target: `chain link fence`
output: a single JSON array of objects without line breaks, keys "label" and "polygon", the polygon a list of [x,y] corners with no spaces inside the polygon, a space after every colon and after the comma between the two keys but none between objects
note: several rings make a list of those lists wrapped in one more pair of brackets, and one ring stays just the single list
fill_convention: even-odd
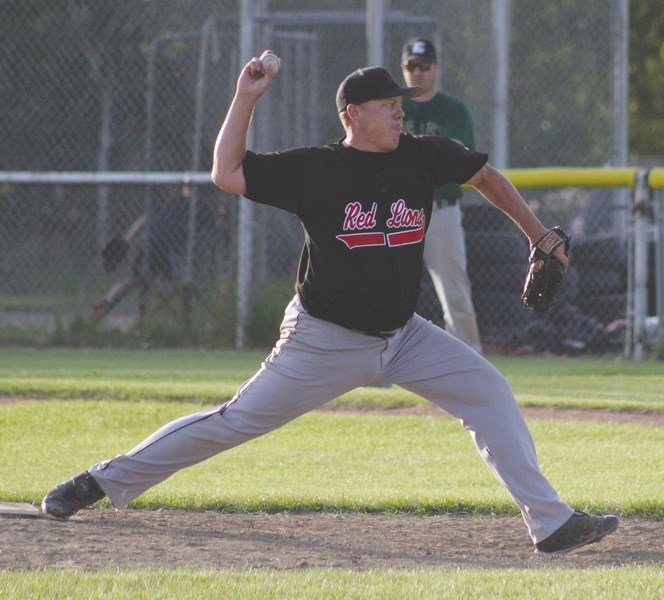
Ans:
[{"label": "chain link fence", "polygon": [[[232,96],[241,61],[241,5],[232,0],[114,0],[26,0],[0,3],[0,63],[5,74],[0,89],[3,134],[0,139],[3,172],[21,172],[24,177],[0,182],[0,320],[3,340],[69,344],[124,343],[224,346],[237,342],[240,204],[196,175],[209,170],[214,139]],[[624,238],[614,224],[625,220],[629,204],[612,190],[567,188],[522,192],[544,222],[570,228],[576,236],[580,270],[587,265],[594,279],[572,275],[559,312],[545,321],[536,318],[518,303],[529,249],[512,224],[470,191],[463,201],[471,282],[484,344],[518,352],[615,352],[621,349],[620,325],[626,307],[626,260]],[[613,61],[610,37],[612,0],[537,2],[512,0],[510,16],[509,129],[509,167],[606,165],[612,158]],[[252,24],[255,55],[270,47],[287,63],[255,113],[252,147],[262,151],[333,142],[343,134],[333,103],[340,79],[367,62],[366,6],[360,1],[292,2],[260,2]],[[384,16],[383,63],[398,76],[401,45],[412,35],[430,36],[440,48],[444,90],[467,101],[473,114],[478,149],[492,149],[496,63],[490,2],[455,0],[411,2],[392,0]],[[251,207],[250,292],[242,325],[246,345],[267,346],[274,339],[285,303],[290,295],[302,242],[302,228],[291,215],[263,206]],[[92,182],[76,179],[74,172],[181,173],[181,178]],[[426,275],[419,311],[442,325],[441,309]],[[62,177],[36,181],[29,173],[58,172]],[[613,260],[586,241],[600,238]]]}]

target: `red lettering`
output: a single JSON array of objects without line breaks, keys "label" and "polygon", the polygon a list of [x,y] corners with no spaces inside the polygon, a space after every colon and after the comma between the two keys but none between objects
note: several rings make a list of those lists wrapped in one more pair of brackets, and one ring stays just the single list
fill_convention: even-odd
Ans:
[{"label": "red lettering", "polygon": [[365,229],[370,229],[376,226],[376,218],[377,204],[373,203],[371,210],[363,213],[361,204],[358,202],[348,203],[345,210],[346,216],[344,222],[343,229],[346,231]]},{"label": "red lettering", "polygon": [[377,232],[373,233],[342,234],[335,237],[341,241],[350,249],[359,247],[376,246],[382,246],[386,245],[384,233]]},{"label": "red lettering", "polygon": [[421,242],[424,238],[424,226],[418,228],[405,231],[394,232],[387,234],[387,240],[388,246],[392,247],[415,244]]},{"label": "red lettering", "polygon": [[[385,246],[394,247],[419,243],[424,239],[425,221],[424,209],[409,209],[403,199],[399,199],[391,205],[391,215],[386,224],[389,228],[402,230],[386,233],[375,231],[371,232],[345,233],[336,236],[338,240],[345,244],[348,249],[376,246]],[[373,203],[369,211],[363,211],[360,201],[346,204],[343,231],[358,231],[376,228],[377,203]]]},{"label": "red lettering", "polygon": [[387,226],[391,228],[406,227],[423,227],[425,219],[423,209],[417,210],[407,208],[404,199],[400,199],[391,205],[391,216],[387,221]]}]

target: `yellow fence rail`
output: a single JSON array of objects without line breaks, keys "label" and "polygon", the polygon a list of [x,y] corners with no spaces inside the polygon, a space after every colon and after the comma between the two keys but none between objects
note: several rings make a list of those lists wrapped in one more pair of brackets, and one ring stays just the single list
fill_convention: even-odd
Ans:
[{"label": "yellow fence rail", "polygon": [[[586,168],[574,167],[553,167],[546,168],[504,169],[500,171],[518,188],[531,189],[541,188],[568,187],[636,188],[639,173],[643,170],[638,167],[590,167]],[[664,168],[651,169],[651,187],[664,187]],[[469,190],[471,186],[464,186]]]},{"label": "yellow fence rail", "polygon": [[530,188],[565,187],[594,187],[617,188],[623,187],[635,188],[639,168],[633,167],[626,168],[544,168],[522,169],[507,169],[501,172],[517,187]]},{"label": "yellow fence rail", "polygon": [[648,174],[648,186],[654,189],[664,189],[664,167],[657,167],[651,169]]}]

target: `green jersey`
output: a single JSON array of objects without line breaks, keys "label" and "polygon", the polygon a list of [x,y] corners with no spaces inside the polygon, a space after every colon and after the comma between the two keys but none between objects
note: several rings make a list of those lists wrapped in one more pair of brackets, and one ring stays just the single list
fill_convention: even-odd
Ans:
[{"label": "green jersey", "polygon": [[[439,92],[431,100],[423,102],[407,99],[403,100],[403,109],[405,113],[403,125],[405,130],[414,135],[434,135],[452,138],[461,142],[470,149],[474,149],[475,143],[472,119],[469,109],[463,101]],[[437,189],[434,196],[434,200],[452,202],[462,197],[462,188],[455,184],[450,184]]]}]

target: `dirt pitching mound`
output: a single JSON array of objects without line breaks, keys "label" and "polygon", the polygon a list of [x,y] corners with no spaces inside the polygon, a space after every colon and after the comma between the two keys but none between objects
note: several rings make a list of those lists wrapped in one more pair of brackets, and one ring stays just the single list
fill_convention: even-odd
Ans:
[{"label": "dirt pitching mound", "polygon": [[600,542],[563,557],[554,558],[535,554],[524,524],[519,516],[393,516],[353,514],[236,514],[207,512],[85,509],[69,520],[5,518],[0,521],[0,569],[35,569],[52,568],[80,570],[187,567],[213,570],[337,568],[346,570],[472,568],[478,569],[563,567],[581,568],[655,564],[664,565],[664,522],[625,518],[617,531]]}]

